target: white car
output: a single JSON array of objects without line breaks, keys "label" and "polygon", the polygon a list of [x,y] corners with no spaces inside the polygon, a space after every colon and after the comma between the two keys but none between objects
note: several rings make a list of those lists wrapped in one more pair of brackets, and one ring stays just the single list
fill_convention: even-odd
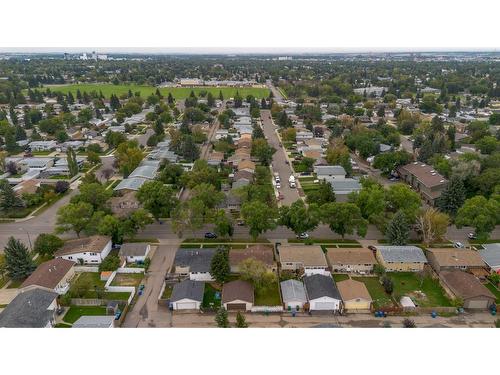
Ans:
[{"label": "white car", "polygon": [[280,183],[277,183],[276,186],[277,189],[281,189],[281,187]]},{"label": "white car", "polygon": [[309,238],[309,234],[305,232],[301,233],[298,235],[297,236],[298,239],[300,239],[304,240]]},{"label": "white car", "polygon": [[463,248],[465,247],[463,243],[457,241],[453,243],[453,247],[456,248]]}]

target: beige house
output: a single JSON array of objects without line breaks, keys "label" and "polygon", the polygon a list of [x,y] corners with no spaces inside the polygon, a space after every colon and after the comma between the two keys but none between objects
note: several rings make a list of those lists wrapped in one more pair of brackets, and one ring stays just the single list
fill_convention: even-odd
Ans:
[{"label": "beige house", "polygon": [[347,312],[369,312],[372,304],[372,299],[364,283],[362,282],[351,279],[337,282],[337,287],[341,295],[344,307]]},{"label": "beige house", "polygon": [[282,270],[297,271],[303,270],[306,275],[320,274],[325,275],[329,275],[328,264],[322,249],[320,245],[314,245],[310,246],[306,245],[283,245],[279,247],[279,254]]},{"label": "beige house", "polygon": [[37,268],[23,283],[20,288],[22,291],[30,290],[36,288],[41,288],[46,290],[53,291],[59,294],[64,294],[69,290],[70,282],[73,278],[75,274],[74,268],[75,262],[60,258],[56,258],[40,264]]},{"label": "beige house", "polygon": [[326,256],[332,272],[360,273],[362,274],[371,273],[375,264],[378,264],[372,251],[366,248],[329,248]]},{"label": "beige house", "polygon": [[439,273],[444,270],[451,270],[455,269],[472,271],[473,270],[480,270],[484,269],[485,265],[478,251],[475,251],[466,249],[444,248],[437,248],[433,249],[427,249],[426,253],[429,263],[435,271]]},{"label": "beige house", "polygon": [[442,192],[447,185],[448,181],[431,166],[420,162],[415,162],[413,163],[398,167],[397,171],[401,178],[420,194],[425,201],[430,205],[434,205],[437,198],[439,198]]},{"label": "beige house", "polygon": [[472,274],[458,270],[453,270],[451,271],[443,271],[439,274],[440,282],[447,293],[453,297],[460,298],[463,302],[463,307],[471,309],[486,309],[495,303],[496,296],[485,286]]},{"label": "beige house", "polygon": [[415,246],[377,246],[376,257],[380,264],[385,268],[387,272],[418,272],[423,270],[424,266],[427,262],[427,260],[422,250]]}]

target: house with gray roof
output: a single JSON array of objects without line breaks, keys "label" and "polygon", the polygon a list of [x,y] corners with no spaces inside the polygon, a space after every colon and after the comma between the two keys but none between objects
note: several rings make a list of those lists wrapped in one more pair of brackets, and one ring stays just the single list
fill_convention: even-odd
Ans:
[{"label": "house with gray roof", "polygon": [[376,257],[380,264],[389,272],[418,272],[423,270],[424,266],[427,262],[427,260],[422,249],[415,246],[376,246]]},{"label": "house with gray roof", "polygon": [[312,312],[337,312],[341,310],[342,306],[342,298],[333,278],[330,276],[318,274],[304,277],[304,282],[307,298],[309,301],[309,310]]},{"label": "house with gray roof", "polygon": [[337,197],[337,201],[342,202],[347,201],[348,195],[353,192],[357,192],[361,190],[361,185],[359,181],[355,179],[351,178],[346,178],[342,180],[336,180],[328,177],[324,179],[331,184],[334,192]]},{"label": "house with gray roof", "polygon": [[156,174],[158,170],[158,167],[150,166],[139,166],[130,174],[128,178],[141,178],[145,179],[152,180],[156,177]]},{"label": "house with gray roof", "polygon": [[48,328],[53,327],[55,319],[55,312],[58,305],[57,303],[58,293],[39,288],[34,289],[19,293],[7,306],[0,314],[0,327],[11,328]]},{"label": "house with gray roof", "polygon": [[151,249],[150,243],[125,243],[120,246],[119,256],[125,258],[127,263],[131,263],[144,262],[148,255]]},{"label": "house with gray roof", "polygon": [[137,178],[127,178],[122,180],[113,190],[116,191],[138,191],[141,186],[148,180],[144,178],[135,177]]},{"label": "house with gray roof", "polygon": [[318,165],[314,167],[314,171],[317,175],[317,178],[321,180],[322,179],[326,179],[324,178],[330,177],[330,179],[339,180],[344,180],[346,175],[346,171],[345,170],[342,166],[338,165]]},{"label": "house with gray roof", "polygon": [[479,250],[479,253],[482,259],[491,270],[496,272],[500,271],[500,243],[492,243],[490,244],[486,244],[482,245],[483,249]]},{"label": "house with gray roof", "polygon": [[210,268],[212,259],[217,249],[211,248],[205,248],[201,249],[199,248],[193,249],[179,248],[176,253],[174,260],[174,273],[180,276],[188,276],[190,280],[205,281],[212,281],[214,280],[210,272]]},{"label": "house with gray roof", "polygon": [[184,280],[174,286],[172,292],[170,300],[170,305],[173,310],[199,310],[203,299],[205,283],[201,281],[188,280]]},{"label": "house with gray roof", "polygon": [[307,301],[306,291],[304,286],[302,282],[298,280],[293,279],[289,279],[280,283],[280,287],[282,295],[282,299],[285,309],[290,310],[294,309],[298,310],[302,309]]},{"label": "house with gray roof", "polygon": [[110,315],[106,316],[81,316],[78,320],[73,323],[72,328],[114,328],[115,319],[114,315]]}]

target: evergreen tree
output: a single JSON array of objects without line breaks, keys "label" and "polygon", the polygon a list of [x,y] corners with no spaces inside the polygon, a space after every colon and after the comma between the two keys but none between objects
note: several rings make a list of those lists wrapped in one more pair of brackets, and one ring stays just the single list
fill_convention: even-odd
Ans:
[{"label": "evergreen tree", "polygon": [[394,216],[388,225],[387,229],[386,236],[388,240],[391,245],[406,245],[408,240],[409,234],[409,225],[405,214],[400,210],[394,215]]},{"label": "evergreen tree", "polygon": [[221,101],[225,100],[224,99],[221,89],[219,92],[219,100]]},{"label": "evergreen tree", "polygon": [[229,328],[229,325],[228,314],[224,307],[222,305],[217,312],[216,317],[215,315],[215,320],[217,324],[217,327],[222,328]]},{"label": "evergreen tree", "polygon": [[31,257],[26,246],[18,240],[12,237],[10,237],[4,250],[7,270],[8,274],[12,279],[17,280],[21,280],[26,278],[37,268]]},{"label": "evergreen tree", "polygon": [[215,105],[215,99],[212,93],[210,91],[207,95],[207,105],[210,107],[214,107]]},{"label": "evergreen tree", "polygon": [[212,259],[211,264],[210,273],[218,283],[224,283],[228,278],[230,274],[229,253],[228,249],[224,247],[219,247],[216,252]]},{"label": "evergreen tree", "polygon": [[11,210],[17,207],[21,207],[24,205],[23,202],[14,191],[11,185],[5,179],[0,181],[0,207],[6,211]]},{"label": "evergreen tree", "polygon": [[174,103],[174,99],[171,93],[169,91],[167,99],[168,104],[172,104]]},{"label": "evergreen tree", "polygon": [[157,88],[155,94],[158,98],[162,99],[163,97],[161,94],[160,90]]},{"label": "evergreen tree", "polygon": [[76,157],[76,154],[72,147],[69,147],[67,151],[67,162],[69,170],[70,176],[72,177],[76,175],[78,173],[79,169]]},{"label": "evergreen tree", "polygon": [[247,323],[244,315],[239,312],[238,311],[236,318],[236,327],[239,328],[248,328],[248,323]]},{"label": "evergreen tree", "polygon": [[466,196],[466,192],[464,184],[462,179],[458,177],[452,177],[449,183],[442,193],[440,197],[437,202],[439,209],[453,217],[455,216],[458,210],[463,204],[465,200]]}]

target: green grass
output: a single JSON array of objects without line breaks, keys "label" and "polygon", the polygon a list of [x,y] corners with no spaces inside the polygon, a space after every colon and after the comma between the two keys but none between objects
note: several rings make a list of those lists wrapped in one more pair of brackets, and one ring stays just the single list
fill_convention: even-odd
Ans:
[{"label": "green grass", "polygon": [[211,308],[216,309],[220,307],[221,303],[221,299],[216,299],[215,297],[215,293],[218,292],[220,293],[220,290],[215,288],[209,283],[205,283],[204,295],[203,298],[202,307],[207,308]]},{"label": "green grass", "polygon": [[163,293],[161,297],[163,299],[169,299],[171,296],[173,288],[172,286],[166,285]]},{"label": "green grass", "polygon": [[[451,302],[446,296],[438,281],[433,279],[430,277],[424,277],[422,281],[417,273],[410,272],[397,272],[388,274],[394,284],[394,290],[393,294],[397,301],[403,296],[406,295],[410,296],[418,305],[423,307],[444,306],[451,306]],[[424,292],[425,296],[421,296],[414,292],[419,291]]]},{"label": "green grass", "polygon": [[276,282],[264,288],[255,288],[255,306],[277,306],[281,305],[280,293],[278,283]]},{"label": "green grass", "polygon": [[[71,91],[74,96],[78,89],[83,93],[85,90],[88,94],[93,91],[97,92],[101,91],[107,99],[113,94],[119,95],[127,94],[130,89],[134,93],[139,91],[144,98],[155,93],[157,88],[153,86],[142,86],[131,84],[130,85],[124,84],[116,85],[103,83],[101,84],[98,83],[94,84],[74,84],[55,86],[57,85],[47,86],[54,92],[61,92],[65,94]],[[248,95],[252,95],[259,99],[268,97],[270,91],[266,88],[256,88],[246,87],[242,88],[222,87],[208,87],[183,88],[185,87],[164,88],[160,88],[161,94],[166,97],[170,93],[177,99],[184,99],[188,97],[193,90],[197,96],[200,91],[210,92],[217,98],[221,90],[225,99],[235,96],[237,90],[244,99]]]},{"label": "green grass", "polygon": [[125,243],[129,242],[127,243],[159,243],[159,239],[155,238],[137,238],[133,237],[135,238],[125,238],[123,242]]},{"label": "green grass", "polygon": [[354,277],[353,279],[364,283],[367,288],[373,301],[374,308],[390,307],[394,306],[393,302],[390,296],[386,293],[384,289],[380,283],[377,277]]},{"label": "green grass", "polygon": [[56,328],[70,328],[73,326],[70,324],[63,323],[59,323],[54,326]]},{"label": "green grass", "polygon": [[250,238],[242,239],[227,239],[217,238],[213,239],[199,238],[188,238],[183,241],[183,244],[194,243],[194,244],[207,243],[218,244],[233,243],[269,243],[269,240],[262,238],[257,238],[254,242],[254,240]]},{"label": "green grass", "polygon": [[484,285],[495,295],[496,299],[496,303],[499,304],[500,304],[500,290],[495,287],[491,282],[488,282],[488,283]]},{"label": "green grass", "polygon": [[71,306],[67,312],[64,316],[63,321],[66,323],[72,324],[76,321],[82,316],[99,316],[106,315],[106,308],[101,306]]},{"label": "green grass", "polygon": [[350,279],[348,278],[350,277],[346,274],[334,274],[332,275],[335,282],[338,282],[342,281]]},{"label": "green grass", "polygon": [[[71,298],[100,298],[108,300],[127,300],[131,293],[123,292],[105,292],[104,289],[105,281],[100,281],[100,272],[85,272],[80,274],[72,283],[69,292],[68,292]],[[100,293],[95,290],[98,289]]]}]

